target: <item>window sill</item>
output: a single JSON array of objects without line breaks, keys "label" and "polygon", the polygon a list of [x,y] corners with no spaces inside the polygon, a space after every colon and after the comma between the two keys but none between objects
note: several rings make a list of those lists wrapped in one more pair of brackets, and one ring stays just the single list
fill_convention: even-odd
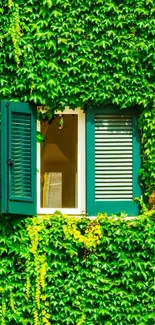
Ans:
[{"label": "window sill", "polygon": [[79,209],[76,209],[72,208],[74,209],[60,208],[56,208],[52,209],[46,208],[40,208],[40,210],[39,208],[37,212],[39,216],[40,215],[51,215],[55,213],[55,211],[60,211],[62,214],[71,216],[75,215],[76,217],[77,215],[80,216],[85,215],[85,211],[83,211]]},{"label": "window sill", "polygon": [[[89,219],[95,219],[98,217],[96,216],[88,216],[84,213],[65,213],[61,210],[60,212],[64,215],[66,215],[70,217],[80,218],[85,217]],[[139,216],[129,216],[125,217],[113,216],[108,216],[108,218],[122,219],[127,220],[138,219],[140,218],[140,214]],[[59,211],[58,209],[56,210],[56,208],[54,212],[47,213],[41,212],[41,209],[39,213],[38,211],[38,217],[47,217],[51,216],[55,214],[55,211]]]}]

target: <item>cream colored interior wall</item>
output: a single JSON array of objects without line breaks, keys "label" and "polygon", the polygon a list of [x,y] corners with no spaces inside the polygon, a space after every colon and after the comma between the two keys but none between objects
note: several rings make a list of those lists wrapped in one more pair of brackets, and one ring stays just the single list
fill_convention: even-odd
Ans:
[{"label": "cream colored interior wall", "polygon": [[[77,188],[76,184],[77,164],[77,115],[64,115],[63,117],[64,123],[63,128],[59,129],[60,125],[59,124],[60,117],[57,115],[50,125],[46,122],[42,123],[41,130],[45,137],[45,141],[41,149],[41,181],[42,187],[41,195],[42,199],[43,197],[44,177],[45,173],[54,172],[62,172],[62,208],[72,208],[76,207],[77,203]],[[43,199],[42,200],[42,206],[43,204]]]}]

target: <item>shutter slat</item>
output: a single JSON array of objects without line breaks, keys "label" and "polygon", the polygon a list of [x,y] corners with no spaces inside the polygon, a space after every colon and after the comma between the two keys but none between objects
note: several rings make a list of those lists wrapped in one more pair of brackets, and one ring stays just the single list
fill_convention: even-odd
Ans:
[{"label": "shutter slat", "polygon": [[130,142],[127,146],[125,142],[124,146],[125,145],[123,148],[122,144],[122,142],[120,147],[120,144],[116,143],[104,143],[106,142],[102,143],[102,148],[100,148],[100,143],[96,143],[96,146],[95,151],[99,151],[98,150],[102,151],[106,149],[107,150],[112,150],[114,147],[116,151],[118,149],[121,147],[122,149],[128,150],[128,147],[130,150]]},{"label": "shutter slat", "polygon": [[96,201],[100,200],[99,201],[103,200],[104,202],[104,200],[108,201],[119,200],[124,201],[128,200],[132,200],[132,195],[110,195],[110,199],[108,194],[107,196],[105,195],[106,196],[100,195],[102,196],[96,196]]},{"label": "shutter slat", "polygon": [[32,188],[31,179],[31,116],[25,113],[19,114],[15,112],[12,112],[11,127],[11,136],[12,150],[11,155],[14,162],[14,165],[12,169],[12,187],[11,192],[13,196],[31,197],[31,186]]},{"label": "shutter slat", "polygon": [[[104,145],[106,145],[106,143],[109,143],[109,145],[114,145],[112,146],[117,145],[123,143],[127,146],[128,144],[132,144],[131,143],[130,139],[125,138],[119,139],[121,138],[115,138],[115,141],[113,141],[113,138],[104,138]],[[102,145],[100,144],[103,143],[103,139],[101,138],[97,138],[96,141],[96,145],[98,146]]]},{"label": "shutter slat", "polygon": [[108,139],[112,138],[113,139],[114,137],[117,138],[121,139],[121,137],[124,141],[127,137],[128,139],[133,137],[131,136],[133,135],[128,134],[124,134],[120,133],[122,134],[118,134],[116,133],[112,134],[109,132],[106,133],[106,134],[98,133],[95,135],[97,140],[98,138],[101,139],[107,138],[107,134],[108,136]]},{"label": "shutter slat", "polygon": [[111,166],[113,167],[109,166],[103,166],[102,164],[102,170],[109,170],[110,171],[114,169],[115,171],[118,170],[124,170],[122,171],[127,170],[132,170],[132,166],[128,167],[129,166],[123,166],[125,167],[121,166],[117,167],[119,166]]},{"label": "shutter slat", "polygon": [[103,171],[101,169],[103,168],[100,168],[97,172],[96,174],[101,175],[99,174],[104,175],[106,174],[110,176],[109,177],[113,175],[113,176],[117,175],[117,177],[123,175],[121,176],[125,175],[126,178],[129,174],[132,175],[132,173],[130,172],[126,173],[128,172],[124,171],[120,170],[122,171],[114,170],[109,173],[108,171],[104,171],[104,174]]},{"label": "shutter slat", "polygon": [[120,115],[111,115],[97,114],[95,117],[95,199],[98,200],[131,200],[133,195],[132,188],[133,187],[132,180],[132,162],[133,158],[132,137],[132,116]]},{"label": "shutter slat", "polygon": [[124,158],[129,157],[127,158],[131,157],[132,159],[132,154],[126,154],[122,153],[121,155],[117,154],[112,155],[111,153],[111,156],[111,157],[110,156],[110,155],[106,154],[105,155],[103,154],[101,158],[99,157],[98,159],[96,156],[96,160],[100,161],[102,158],[102,157],[107,158],[111,159],[110,158],[114,158],[114,157],[116,158],[120,158],[120,159],[124,157]]},{"label": "shutter slat", "polygon": [[107,144],[105,146],[103,143],[102,148],[99,147],[101,146],[97,146],[95,149],[95,152],[98,152],[96,153],[101,152],[103,155],[103,151],[107,150],[108,152],[112,150],[115,150],[117,152],[121,147],[121,151],[122,149],[127,151],[127,152],[131,150],[132,148],[132,146],[128,145],[129,146],[124,146],[120,145],[122,146],[119,145],[115,146],[111,146]]},{"label": "shutter slat", "polygon": [[131,166],[132,160],[130,159],[105,159],[102,163],[99,159],[99,161],[96,161],[96,171],[97,169],[99,170],[106,165],[111,166],[117,166],[115,165],[119,166],[123,165],[123,166],[127,165],[125,166]]},{"label": "shutter slat", "polygon": [[122,190],[124,194],[125,192],[129,193],[132,193],[132,191],[129,191],[128,188],[128,184],[125,185],[127,186],[119,186],[121,185],[117,186],[113,186],[113,183],[111,187],[107,186],[109,185],[105,186],[104,184],[98,183],[97,184],[98,188],[100,188],[100,192],[107,194],[108,192],[111,193],[111,191],[116,190],[118,189],[120,193]]},{"label": "shutter slat", "polygon": [[[115,163],[120,162],[131,162],[132,161],[132,157],[131,159],[129,158],[115,157],[113,159],[113,156],[107,156],[109,157],[104,157],[104,161],[107,162],[107,161],[112,162],[117,162]],[[100,164],[101,162],[100,158],[99,160],[98,160]],[[103,154],[104,156],[104,153]]]},{"label": "shutter slat", "polygon": [[[121,150],[121,148],[119,148],[119,151],[115,151],[115,148],[114,151],[107,151],[107,148],[106,150],[101,152],[101,158],[106,155],[111,156],[109,155],[116,157],[121,157],[119,156],[124,157],[125,157],[129,155],[132,155],[132,150]],[[95,154],[99,156],[100,151],[96,151]]]},{"label": "shutter slat", "polygon": [[[104,187],[107,189],[108,186],[111,190],[111,186],[112,187],[118,186],[120,189],[121,186],[126,187],[129,185],[127,184],[132,184],[132,182],[130,182],[126,183],[126,181],[122,182],[123,181],[119,182],[109,182],[108,180],[106,183],[104,179],[104,182],[99,182],[99,186]],[[96,184],[98,184],[97,181]]]}]

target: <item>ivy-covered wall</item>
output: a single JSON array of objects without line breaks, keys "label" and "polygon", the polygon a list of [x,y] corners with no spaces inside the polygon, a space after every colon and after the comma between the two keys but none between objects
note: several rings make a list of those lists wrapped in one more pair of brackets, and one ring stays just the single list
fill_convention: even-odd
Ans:
[{"label": "ivy-covered wall", "polygon": [[155,96],[154,92],[155,46],[154,38],[155,34],[155,4],[154,0],[88,0],[84,1],[76,0],[71,1],[53,0],[45,0],[41,1],[35,0],[4,0],[0,9],[0,54],[1,83],[0,94],[1,98],[16,99],[23,101],[32,101],[36,103],[56,105],[70,105],[75,107],[82,106],[88,102],[99,103],[110,102],[118,104],[122,107],[128,107],[132,105],[137,105],[145,106],[155,103]]},{"label": "ivy-covered wall", "polygon": [[8,218],[3,218],[0,222],[0,325],[61,325],[129,325],[149,325],[155,323],[155,216],[155,212],[152,211],[136,219],[129,220],[100,216],[93,221],[86,218],[78,219],[57,215],[45,219],[37,218],[23,220]]},{"label": "ivy-covered wall", "polygon": [[[154,190],[155,176],[155,82],[154,74],[155,70],[155,17],[155,0],[83,0],[42,0],[3,0],[0,12],[0,98],[23,101],[30,101],[43,105],[48,105],[53,109],[63,109],[66,104],[73,108],[78,107],[85,107],[90,104],[97,104],[114,103],[123,108],[132,106],[143,111],[140,125],[143,135],[142,139],[143,145],[143,167],[141,171],[142,179],[148,192]],[[48,112],[50,118],[52,113]]]}]

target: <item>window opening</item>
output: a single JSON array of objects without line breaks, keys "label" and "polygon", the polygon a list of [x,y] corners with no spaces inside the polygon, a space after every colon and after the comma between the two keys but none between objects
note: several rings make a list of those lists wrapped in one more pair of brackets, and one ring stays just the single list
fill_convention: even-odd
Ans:
[{"label": "window opening", "polygon": [[63,114],[63,128],[60,128],[60,116],[58,115],[55,116],[50,126],[47,121],[41,124],[41,132],[44,136],[44,142],[41,148],[41,171],[40,175],[41,203],[41,208],[77,208],[78,204],[78,183],[77,181],[78,173],[78,115],[77,114]]}]

